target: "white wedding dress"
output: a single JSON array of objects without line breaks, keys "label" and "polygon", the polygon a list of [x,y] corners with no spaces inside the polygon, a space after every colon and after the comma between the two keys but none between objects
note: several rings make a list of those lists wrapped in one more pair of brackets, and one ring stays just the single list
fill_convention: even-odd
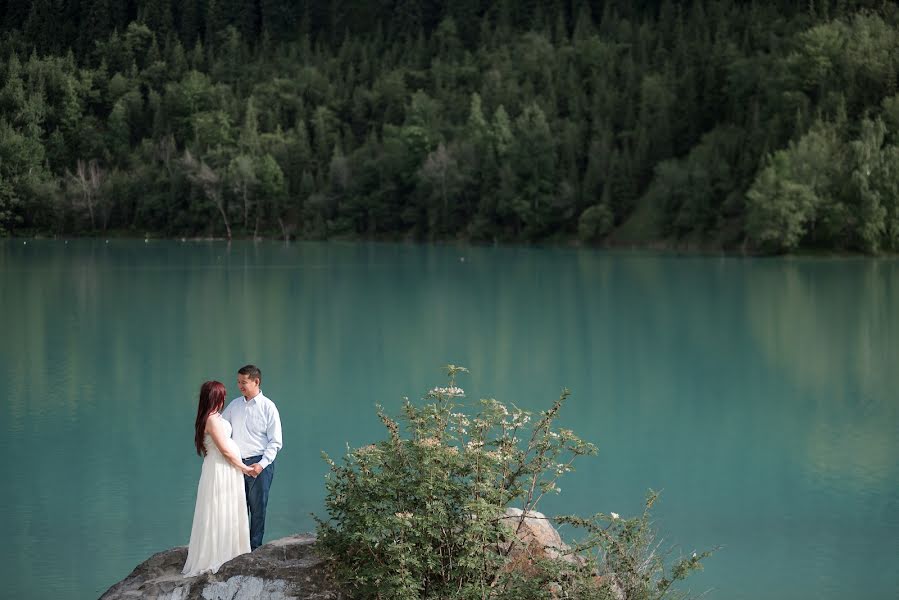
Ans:
[{"label": "white wedding dress", "polygon": [[[221,565],[238,555],[250,552],[249,526],[243,474],[224,457],[215,444],[210,434],[206,433],[204,442],[207,453],[204,459],[199,483],[187,559],[182,572],[185,576],[192,577],[207,571],[217,572]],[[208,418],[220,419],[233,451],[239,456],[239,451],[235,442],[230,439],[231,424],[216,413]]]}]

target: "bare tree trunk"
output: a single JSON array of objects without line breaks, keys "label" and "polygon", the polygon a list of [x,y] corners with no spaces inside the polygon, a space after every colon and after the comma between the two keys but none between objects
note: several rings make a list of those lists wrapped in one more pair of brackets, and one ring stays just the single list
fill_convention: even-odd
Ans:
[{"label": "bare tree trunk", "polygon": [[91,188],[90,170],[86,163],[82,160],[78,160],[76,165],[77,167],[77,177],[82,189],[84,198],[87,205],[90,217],[92,230],[96,230],[93,196],[93,192]]},{"label": "bare tree trunk", "polygon": [[285,242],[289,242],[289,235],[282,217],[278,215],[278,222],[282,232],[283,237]]},{"label": "bare tree trunk", "polygon": [[221,216],[226,229],[227,238],[230,242],[232,238],[232,233],[230,224],[221,194],[221,177],[211,168],[202,161],[195,159],[187,149],[185,153],[182,163],[186,169],[188,177],[192,182],[196,184],[201,188],[208,198],[212,200]]},{"label": "bare tree trunk", "polygon": [[212,195],[217,208],[223,220],[226,230],[227,239],[230,241],[232,239],[232,235],[231,228],[223,203],[219,194],[215,192],[210,191],[210,195]]},{"label": "bare tree trunk", "polygon": [[85,191],[84,194],[88,208],[90,217],[92,231],[96,230],[95,218],[92,195],[89,191]]},{"label": "bare tree trunk", "polygon": [[245,182],[242,186],[243,210],[243,224],[244,232],[248,231],[247,230],[248,220],[248,200],[247,185]]},{"label": "bare tree trunk", "polygon": [[259,217],[259,212],[257,209],[256,214],[256,216],[254,229],[253,238],[254,240],[258,239],[258,232],[260,216]]},{"label": "bare tree trunk", "polygon": [[[91,223],[92,230],[96,230],[95,198],[97,193],[102,183],[104,174],[100,168],[96,160],[91,160],[87,163],[83,160],[79,159],[76,163],[76,171],[74,174],[67,171],[69,178],[79,189],[87,207]],[[104,219],[104,230],[106,229],[106,225],[108,214]]]},{"label": "bare tree trunk", "polygon": [[165,203],[165,210],[166,219],[167,223],[174,203],[175,189],[173,162],[173,157],[177,149],[176,143],[172,134],[167,134],[159,143],[157,147],[159,159],[161,160],[165,167],[166,172],[168,176],[169,191]]},{"label": "bare tree trunk", "polygon": [[[104,178],[104,173],[100,168],[96,160],[91,160],[88,164],[88,169],[89,185],[91,192],[92,198],[96,198],[99,194],[100,189]],[[105,232],[107,228],[108,216],[108,208],[103,211],[103,231]]]}]

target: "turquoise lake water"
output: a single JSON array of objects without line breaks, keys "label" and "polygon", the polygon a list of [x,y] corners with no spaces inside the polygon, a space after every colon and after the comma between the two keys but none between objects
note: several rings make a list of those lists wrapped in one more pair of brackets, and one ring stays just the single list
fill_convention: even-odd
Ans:
[{"label": "turquoise lake water", "polygon": [[272,490],[266,540],[313,529],[312,513],[323,514],[323,449],[333,455],[383,437],[374,404],[397,414],[403,396],[417,398],[446,381],[439,367],[452,362],[472,370],[458,380],[471,402],[490,396],[534,411],[547,407],[565,386],[573,391],[560,421],[600,448],[560,481],[561,493],[541,504],[545,513],[639,513],[647,488],[663,490],[654,516],[661,536],[676,554],[722,546],[686,587],[711,599],[894,599],[899,585],[899,259],[688,257],[572,249],[329,243],[274,243],[0,240],[0,382],[0,449],[6,461],[0,505],[0,580],[8,598],[96,598],[152,553],[188,542],[200,462],[193,449],[192,428],[199,384],[217,378],[236,396],[236,369],[250,361],[263,369],[262,390],[280,406],[285,441]]}]

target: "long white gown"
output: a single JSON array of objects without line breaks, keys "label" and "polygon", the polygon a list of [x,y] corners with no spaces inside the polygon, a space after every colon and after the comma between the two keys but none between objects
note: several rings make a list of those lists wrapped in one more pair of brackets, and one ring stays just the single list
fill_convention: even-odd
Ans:
[{"label": "long white gown", "polygon": [[[238,555],[250,552],[249,526],[243,474],[224,457],[207,432],[204,442],[207,453],[204,459],[199,483],[187,559],[182,573],[189,577],[208,571],[217,572],[221,565]],[[217,414],[209,417],[220,419],[233,451],[239,456],[240,452],[235,442],[230,439],[231,431],[230,423]]]}]

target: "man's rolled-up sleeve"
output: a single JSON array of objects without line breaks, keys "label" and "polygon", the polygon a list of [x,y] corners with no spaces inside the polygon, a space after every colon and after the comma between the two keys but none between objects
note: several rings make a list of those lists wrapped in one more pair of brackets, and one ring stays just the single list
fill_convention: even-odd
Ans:
[{"label": "man's rolled-up sleeve", "polygon": [[272,403],[270,406],[270,410],[267,421],[267,428],[266,433],[269,440],[262,458],[259,462],[260,466],[264,469],[275,460],[277,453],[283,447],[282,438],[282,433],[280,417],[276,406]]}]

